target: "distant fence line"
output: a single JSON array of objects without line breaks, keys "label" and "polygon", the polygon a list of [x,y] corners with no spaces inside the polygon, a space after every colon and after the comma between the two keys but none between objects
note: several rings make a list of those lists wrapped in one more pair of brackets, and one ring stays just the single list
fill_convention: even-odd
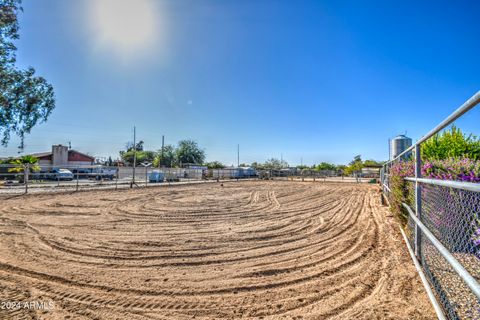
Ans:
[{"label": "distant fence line", "polygon": [[414,196],[402,205],[409,212],[409,219],[406,228],[402,232],[407,241],[407,245],[420,273],[436,311],[439,319],[480,319],[480,184],[476,183],[421,178],[421,171],[422,164],[421,155],[421,148],[423,143],[480,103],[480,90],[437,126],[429,132],[412,146],[384,165],[381,174],[381,182],[385,196],[391,201],[393,196],[390,180],[392,167],[405,159],[404,155],[411,153],[415,162],[415,176],[406,178],[408,188]]},{"label": "distant fence line", "polygon": [[260,170],[248,170],[240,168],[207,169],[189,168],[161,168],[146,166],[129,167],[123,166],[81,165],[77,166],[67,165],[60,166],[29,164],[22,165],[16,164],[0,164],[0,193],[9,193],[13,194],[28,193],[33,187],[35,190],[52,191],[64,190],[75,191],[102,188],[112,188],[112,189],[143,186],[151,186],[165,184],[169,185],[177,183],[202,182],[238,179],[292,179],[296,176],[300,179],[308,178],[319,179],[339,176],[338,172],[330,170],[317,171],[311,170],[276,170],[272,169]]}]

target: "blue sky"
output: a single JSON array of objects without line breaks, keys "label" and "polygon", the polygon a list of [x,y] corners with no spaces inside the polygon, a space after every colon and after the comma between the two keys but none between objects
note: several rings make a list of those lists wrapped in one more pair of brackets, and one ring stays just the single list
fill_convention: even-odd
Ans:
[{"label": "blue sky", "polygon": [[[240,144],[240,162],[264,161],[271,157],[282,157],[291,164],[311,164],[323,161],[346,163],[357,154],[379,160],[388,158],[388,138],[405,132],[416,141],[480,88],[478,2],[425,1],[378,1],[170,0],[113,1],[109,0],[24,0],[17,57],[19,67],[32,66],[55,86],[57,105],[48,122],[35,128],[27,138],[25,152],[46,151],[53,144],[71,142],[74,149],[94,155],[116,157],[127,141],[132,141],[132,127],[136,124],[138,138],[144,140],[147,149],[159,149],[163,133],[168,144],[186,138],[196,140],[206,151],[208,160],[219,160],[227,164],[236,163],[236,148]],[[480,111],[474,110],[458,123],[465,131],[474,132]],[[14,138],[7,148],[0,148],[1,155],[14,155],[19,141]]]}]

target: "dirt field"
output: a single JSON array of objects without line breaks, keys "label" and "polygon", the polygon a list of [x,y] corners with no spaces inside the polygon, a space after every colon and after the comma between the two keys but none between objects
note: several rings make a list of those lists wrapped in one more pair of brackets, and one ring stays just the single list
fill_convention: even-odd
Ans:
[{"label": "dirt field", "polygon": [[434,319],[435,316],[394,221],[386,208],[380,206],[378,187],[362,184],[265,181],[261,182],[238,182],[130,190],[81,192],[72,194],[34,195],[1,200],[0,211],[0,301],[40,301],[53,303],[53,309],[25,308],[14,310],[0,309],[0,318],[83,319],[178,319],[189,318],[230,319],[243,317],[274,319]]}]

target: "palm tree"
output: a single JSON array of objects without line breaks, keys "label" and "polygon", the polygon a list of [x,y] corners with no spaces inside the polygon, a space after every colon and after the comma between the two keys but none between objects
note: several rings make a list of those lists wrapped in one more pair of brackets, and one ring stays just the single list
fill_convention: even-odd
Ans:
[{"label": "palm tree", "polygon": [[35,157],[30,155],[25,155],[20,158],[14,159],[10,161],[10,165],[11,164],[15,165],[15,167],[10,168],[9,167],[8,172],[14,172],[18,173],[20,172],[24,172],[27,167],[28,167],[31,172],[39,171],[41,169],[38,165],[38,158]]}]

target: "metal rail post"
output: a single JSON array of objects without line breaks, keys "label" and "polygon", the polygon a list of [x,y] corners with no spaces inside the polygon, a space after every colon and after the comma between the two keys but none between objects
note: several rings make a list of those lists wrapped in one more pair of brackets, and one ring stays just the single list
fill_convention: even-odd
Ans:
[{"label": "metal rail post", "polygon": [[135,183],[136,159],[136,153],[137,149],[136,142],[136,128],[134,125],[134,146],[133,144],[134,150],[134,154],[132,174],[133,175],[132,178],[131,189]]},{"label": "metal rail post", "polygon": [[28,185],[29,169],[29,164],[25,164],[24,169],[24,176],[25,190],[25,194],[29,193],[28,192]]},{"label": "metal rail post", "polygon": [[77,167],[76,172],[76,191],[78,191],[79,187],[79,167]]},{"label": "metal rail post", "polygon": [[119,189],[118,188],[119,171],[119,162],[117,162],[116,175],[115,190]]},{"label": "metal rail post", "polygon": [[[422,222],[421,213],[421,203],[422,205],[421,196],[421,186],[419,182],[415,180],[415,209],[417,218]],[[420,144],[416,144],[415,149],[415,178],[421,178],[421,151]],[[422,261],[421,256],[421,231],[417,223],[415,229],[415,253],[421,264]]]}]

